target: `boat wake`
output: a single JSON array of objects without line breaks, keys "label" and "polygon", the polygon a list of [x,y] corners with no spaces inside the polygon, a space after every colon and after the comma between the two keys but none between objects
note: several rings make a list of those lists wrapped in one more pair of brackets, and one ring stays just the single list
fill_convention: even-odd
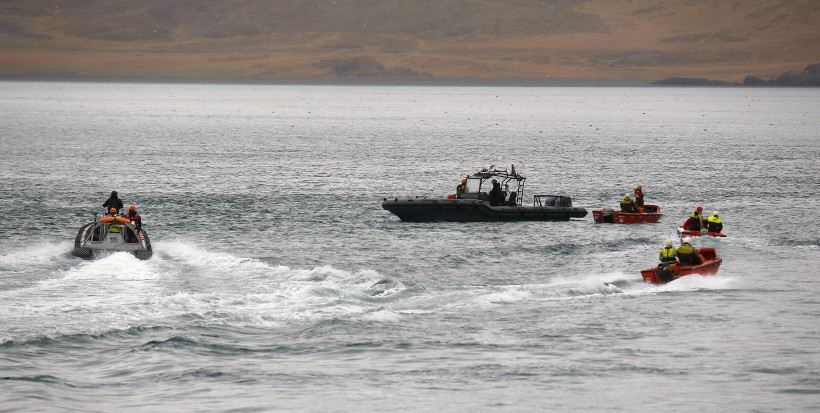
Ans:
[{"label": "boat wake", "polygon": [[512,285],[454,285],[434,287],[425,286],[425,280],[415,280],[408,286],[403,282],[369,269],[352,272],[327,265],[310,269],[294,268],[222,252],[209,251],[188,241],[156,242],[153,260],[141,260],[126,252],[111,252],[90,260],[73,257],[68,243],[19,251],[0,257],[3,275],[16,274],[1,285],[0,298],[6,305],[0,313],[0,319],[6,327],[0,336],[0,342],[47,339],[83,334],[95,335],[146,328],[228,327],[233,328],[282,328],[321,324],[330,321],[345,320],[362,322],[395,323],[418,314],[441,313],[465,314],[523,303],[594,299],[615,296],[710,290],[732,288],[732,278],[691,276],[660,286],[644,284],[638,274],[611,273],[553,276],[543,283]]},{"label": "boat wake", "polygon": [[10,271],[14,269],[21,269],[33,266],[52,263],[62,258],[66,257],[70,254],[73,243],[69,241],[62,241],[64,242],[38,244],[9,252],[0,256],[0,271]]},{"label": "boat wake", "polygon": [[[211,252],[185,242],[160,242],[155,245],[156,252],[152,260],[142,261],[127,252],[108,253],[93,260],[78,259],[68,253],[40,279],[0,291],[0,298],[7,306],[0,318],[7,327],[0,337],[0,342],[82,334],[95,335],[138,327],[221,326],[248,327],[278,327],[319,322],[329,319],[364,317],[373,318],[374,308],[381,308],[406,289],[402,283],[371,270],[351,272],[327,266],[310,269],[296,269],[220,252]],[[21,253],[3,257],[3,265],[26,262]],[[62,251],[71,251],[68,243]]]},{"label": "boat wake", "polygon": [[680,278],[672,282],[658,286],[652,286],[659,292],[667,292],[671,291],[680,292],[705,291],[718,290],[725,290],[738,289],[739,283],[735,277],[718,274],[710,276],[692,275]]},{"label": "boat wake", "polygon": [[462,308],[464,312],[471,308],[486,309],[495,306],[502,306],[527,302],[541,302],[545,303],[597,299],[619,296],[639,296],[671,292],[688,292],[710,290],[721,290],[737,288],[736,281],[732,278],[720,276],[692,276],[683,278],[661,286],[644,283],[639,275],[614,272],[615,273],[593,274],[578,276],[560,276],[550,279],[548,283],[495,286],[476,286],[468,287],[461,291],[452,291],[444,293],[447,297],[439,297],[439,301],[446,301],[451,308]]}]

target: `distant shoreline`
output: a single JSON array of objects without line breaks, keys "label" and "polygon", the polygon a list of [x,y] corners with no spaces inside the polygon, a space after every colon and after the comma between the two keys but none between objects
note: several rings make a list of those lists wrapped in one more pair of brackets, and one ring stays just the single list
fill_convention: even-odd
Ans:
[{"label": "distant shoreline", "polygon": [[104,75],[34,74],[19,75],[0,74],[0,82],[66,82],[89,83],[144,83],[167,84],[262,85],[340,86],[374,86],[397,87],[412,86],[427,87],[651,87],[660,88],[667,87],[690,88],[764,88],[817,87],[812,85],[779,84],[773,80],[747,84],[740,82],[724,82],[701,78],[685,78],[673,77],[660,80],[636,79],[609,79],[545,78],[541,79],[529,78],[451,78],[429,77],[361,77],[315,78],[274,78],[252,77],[196,77]]},{"label": "distant shoreline", "polygon": [[0,75],[0,81],[80,82],[101,83],[165,83],[190,84],[304,85],[333,86],[407,86],[478,87],[482,86],[503,87],[652,87],[654,80],[638,79],[567,79],[497,78],[396,78],[382,77],[308,78],[296,79],[239,77],[235,78],[161,77],[139,76],[33,75]]}]

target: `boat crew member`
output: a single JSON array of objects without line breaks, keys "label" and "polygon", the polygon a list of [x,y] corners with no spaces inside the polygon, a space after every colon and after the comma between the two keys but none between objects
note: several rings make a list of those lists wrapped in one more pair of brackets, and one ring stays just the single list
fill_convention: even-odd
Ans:
[{"label": "boat crew member", "polygon": [[128,243],[134,243],[139,242],[138,234],[141,229],[141,218],[137,212],[134,205],[129,206],[129,211],[124,217],[130,220],[135,226],[135,232],[128,231]]},{"label": "boat crew member", "polygon": [[677,250],[673,246],[673,242],[670,238],[669,240],[667,240],[664,248],[660,250],[659,256],[659,260],[663,263],[669,263],[671,264],[677,262]]},{"label": "boat crew member", "polygon": [[504,202],[505,196],[501,188],[501,186],[496,179],[493,179],[492,182],[493,187],[489,194],[489,197],[491,206],[501,206]]},{"label": "boat crew member", "polygon": [[[112,220],[106,224],[106,228],[110,231],[108,232],[116,233],[120,232],[119,227],[120,226],[116,225],[116,221]],[[119,217],[118,212],[117,214],[117,209],[112,207],[107,215],[113,217]]]},{"label": "boat crew member", "polygon": [[689,237],[685,237],[682,241],[682,245],[677,249],[677,256],[679,261],[682,266],[698,265],[702,262],[699,253],[695,248],[691,246],[691,240]]},{"label": "boat crew member", "polygon": [[141,231],[141,218],[139,214],[137,212],[134,205],[129,206],[129,211],[125,216],[125,218],[129,219],[135,226],[137,232]]},{"label": "boat crew member", "polygon": [[703,222],[702,214],[702,210],[703,210],[702,206],[698,206],[696,210],[692,213],[689,220],[688,230],[693,231],[701,231]]},{"label": "boat crew member", "polygon": [[638,187],[634,189],[635,199],[635,204],[638,208],[642,208],[644,205],[643,195],[642,191],[642,187],[640,184]]},{"label": "boat crew member", "polygon": [[622,212],[636,213],[638,211],[633,200],[631,198],[627,192],[625,196],[620,203],[620,207]]},{"label": "boat crew member", "polygon": [[106,208],[106,210],[113,208],[116,209],[115,213],[119,213],[119,210],[123,208],[123,202],[119,199],[116,191],[112,191],[110,197],[106,200],[102,206]]},{"label": "boat crew member", "polygon": [[517,206],[517,192],[515,191],[511,191],[508,202],[507,203],[508,206]]},{"label": "boat crew member", "polygon": [[462,179],[461,183],[457,186],[456,193],[456,197],[457,199],[461,199],[463,194],[466,190],[466,179]]},{"label": "boat crew member", "polygon": [[714,211],[712,216],[707,219],[707,228],[709,232],[713,232],[720,233],[722,230],[723,225],[722,220],[718,216],[718,211]]}]

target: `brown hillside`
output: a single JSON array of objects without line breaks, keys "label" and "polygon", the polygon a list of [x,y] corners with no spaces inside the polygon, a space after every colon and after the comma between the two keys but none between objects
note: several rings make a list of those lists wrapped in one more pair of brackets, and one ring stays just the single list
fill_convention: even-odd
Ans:
[{"label": "brown hillside", "polygon": [[[773,0],[586,0],[525,1],[521,0],[422,0],[411,2],[396,0],[176,0],[63,0],[59,2],[40,0],[0,0],[0,76],[71,75],[304,79],[355,76],[398,77],[504,78],[657,79],[671,76],[702,77],[739,82],[748,74],[770,79],[820,61],[820,9],[814,0],[777,1]],[[343,62],[368,62],[366,72],[360,65]]]}]

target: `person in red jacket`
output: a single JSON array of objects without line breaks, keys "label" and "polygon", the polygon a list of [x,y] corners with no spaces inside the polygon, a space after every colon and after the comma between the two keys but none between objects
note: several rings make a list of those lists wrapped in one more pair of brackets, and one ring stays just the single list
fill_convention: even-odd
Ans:
[{"label": "person in red jacket", "polygon": [[125,218],[129,219],[135,226],[138,233],[141,229],[141,218],[137,212],[135,207],[136,206],[132,205],[129,207],[129,211],[125,216]]},{"label": "person in red jacket", "polygon": [[635,198],[635,203],[636,207],[641,208],[644,206],[644,202],[642,190],[642,186],[640,184],[638,187],[634,189]]},{"label": "person in red jacket", "polygon": [[141,218],[137,212],[135,206],[131,204],[128,213],[123,217],[130,220],[135,226],[135,232],[127,231],[129,236],[128,241],[130,243],[134,243],[139,242],[139,233],[141,229]]}]

